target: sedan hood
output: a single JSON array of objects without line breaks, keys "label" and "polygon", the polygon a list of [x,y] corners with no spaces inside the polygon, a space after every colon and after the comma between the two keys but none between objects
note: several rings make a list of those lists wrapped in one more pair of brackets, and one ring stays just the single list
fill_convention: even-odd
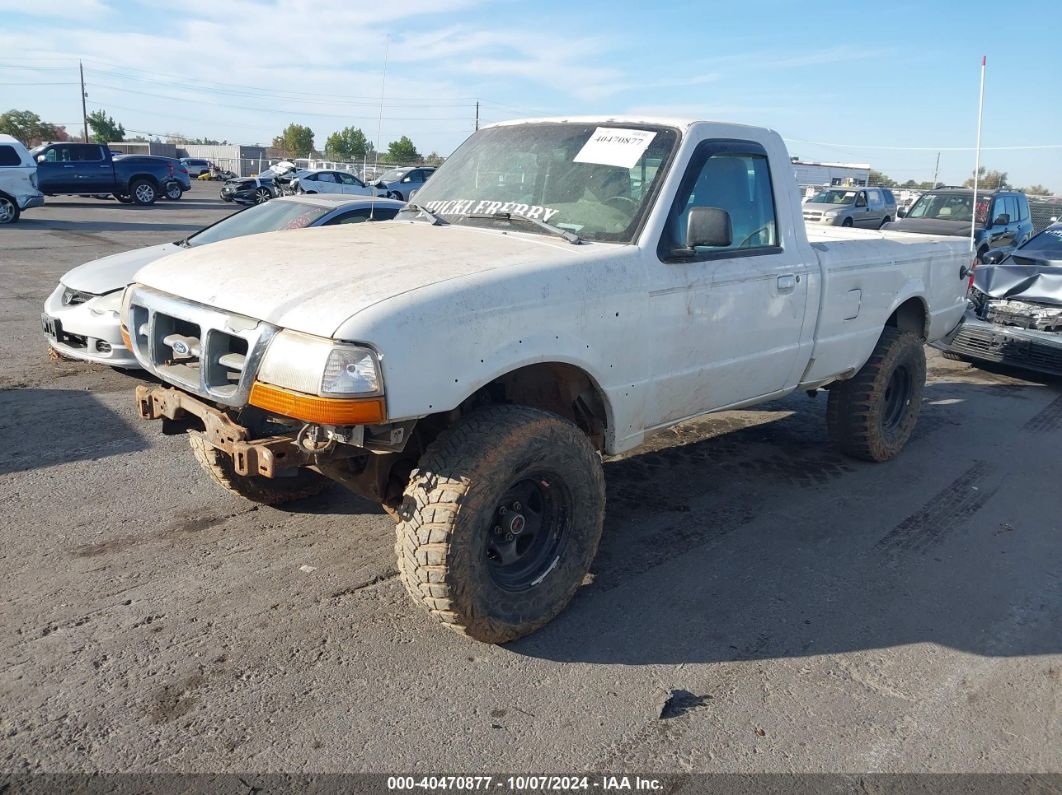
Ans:
[{"label": "sedan hood", "polygon": [[386,299],[438,283],[494,269],[569,260],[585,248],[534,234],[510,234],[475,228],[400,221],[283,231],[234,239],[180,252],[165,262],[150,265],[136,274],[136,282],[189,300],[306,333],[329,337],[351,316]]},{"label": "sedan hood", "polygon": [[844,210],[850,208],[852,204],[820,203],[809,203],[802,204],[802,209],[823,212],[834,210]]},{"label": "sedan hood", "polygon": [[974,287],[994,299],[1019,298],[1025,301],[1062,307],[1062,266],[1032,266],[1006,263],[992,266],[980,266],[975,269]]},{"label": "sedan hood", "polygon": [[926,234],[957,236],[969,235],[971,226],[970,221],[957,221],[936,219],[904,218],[889,223],[888,230]]},{"label": "sedan hood", "polygon": [[134,274],[142,267],[161,258],[183,250],[180,246],[173,243],[167,243],[116,254],[88,262],[69,271],[60,278],[61,283],[75,290],[100,295],[125,287],[133,281]]}]

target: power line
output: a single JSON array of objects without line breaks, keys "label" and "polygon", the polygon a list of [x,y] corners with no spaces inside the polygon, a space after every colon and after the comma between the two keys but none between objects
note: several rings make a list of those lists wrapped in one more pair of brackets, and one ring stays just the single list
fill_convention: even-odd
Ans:
[{"label": "power line", "polygon": [[[927,151],[931,152],[950,151],[958,152],[973,151],[977,147],[944,147],[936,146],[916,147],[885,145],[859,144],[842,144],[822,142],[791,138],[783,138],[788,143],[796,143],[842,149],[874,149],[898,151]],[[982,150],[1004,151],[1027,150],[1062,149],[1062,143],[1057,144],[1029,145],[986,147],[981,147]]]}]

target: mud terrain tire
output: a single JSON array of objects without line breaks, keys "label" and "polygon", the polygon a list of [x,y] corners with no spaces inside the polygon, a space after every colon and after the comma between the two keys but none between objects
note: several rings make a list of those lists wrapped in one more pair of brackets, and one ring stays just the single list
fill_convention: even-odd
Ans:
[{"label": "mud terrain tire", "polygon": [[188,436],[189,442],[196,459],[200,464],[220,486],[252,502],[268,505],[276,505],[316,495],[329,486],[330,480],[313,471],[302,469],[294,477],[270,478],[259,476],[242,476],[236,473],[231,457],[207,443],[199,433],[191,432]]},{"label": "mud terrain tire", "polygon": [[400,576],[412,598],[448,627],[484,643],[505,643],[536,631],[563,610],[581,584],[595,556],[602,530],[605,492],[601,459],[583,432],[568,420],[542,410],[508,405],[479,408],[442,433],[426,450],[408,483],[399,513],[396,548]]},{"label": "mud terrain tire", "polygon": [[852,457],[875,462],[884,462],[894,457],[901,451],[911,435],[917,422],[926,380],[926,363],[923,342],[917,335],[887,325],[868,360],[852,379],[835,384],[830,390],[827,412],[827,424],[831,440],[844,453]]}]

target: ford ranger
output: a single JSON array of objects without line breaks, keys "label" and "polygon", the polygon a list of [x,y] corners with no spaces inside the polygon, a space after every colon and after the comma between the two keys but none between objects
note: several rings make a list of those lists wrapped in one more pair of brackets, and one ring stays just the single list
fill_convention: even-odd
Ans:
[{"label": "ford ranger", "polygon": [[806,232],[790,158],[778,133],[750,126],[672,119],[571,118],[495,124],[472,134],[393,222],[268,234],[181,252],[140,270],[123,297],[123,335],[141,364],[164,383],[137,387],[138,412],[170,433],[187,431],[194,455],[217,484],[250,500],[272,504],[312,495],[334,480],[384,506],[396,520],[399,575],[413,598],[447,626],[484,642],[505,642],[533,632],[560,612],[586,577],[602,532],[605,495],[602,458],[636,448],[648,433],[714,411],[762,403],[798,390],[829,389],[827,427],[834,444],[852,457],[883,462],[901,452],[918,418],[926,374],[924,344],[952,333],[964,315],[969,259],[965,240],[814,225]]}]

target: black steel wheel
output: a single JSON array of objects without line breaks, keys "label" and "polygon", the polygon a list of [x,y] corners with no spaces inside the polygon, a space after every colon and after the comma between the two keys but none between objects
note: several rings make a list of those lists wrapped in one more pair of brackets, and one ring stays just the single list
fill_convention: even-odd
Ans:
[{"label": "black steel wheel", "polygon": [[521,591],[532,587],[551,570],[562,554],[572,516],[571,493],[559,477],[551,472],[536,472],[512,485],[500,500],[494,515],[495,522],[485,540],[487,569],[496,584],[508,591]]}]

